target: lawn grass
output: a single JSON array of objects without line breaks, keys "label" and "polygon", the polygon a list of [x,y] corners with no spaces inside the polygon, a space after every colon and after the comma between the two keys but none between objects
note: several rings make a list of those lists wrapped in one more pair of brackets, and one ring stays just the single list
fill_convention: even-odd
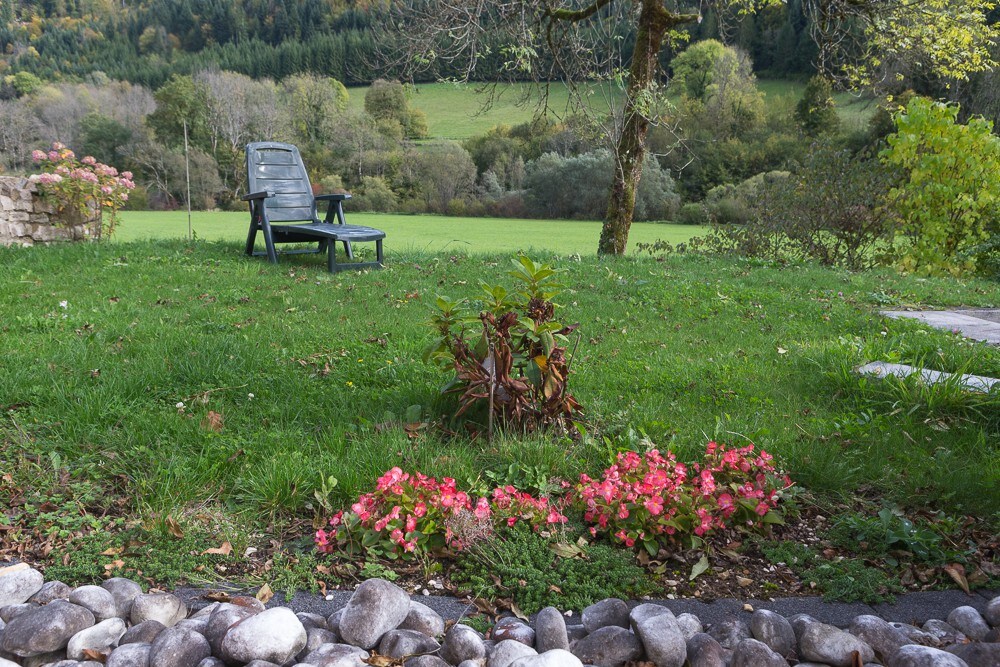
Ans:
[{"label": "lawn grass", "polygon": [[[515,125],[532,120],[537,110],[537,103],[522,103],[524,86],[501,88],[504,92],[489,109],[483,109],[484,95],[478,94],[476,85],[445,83],[417,84],[410,100],[411,106],[424,112],[427,118],[430,138],[460,140],[483,134],[498,124]],[[846,93],[840,93],[835,96],[844,129],[861,129],[875,109],[870,102]],[[802,82],[783,80],[759,80],[758,85],[768,100],[789,97],[796,101],[802,97],[805,86]],[[554,83],[549,86],[549,107],[559,117],[572,112],[569,93],[565,85]],[[609,99],[615,99],[604,87],[594,86],[590,101],[591,107],[599,113],[609,109]],[[363,109],[366,87],[349,88],[349,107]],[[673,94],[672,99],[676,103],[680,98]]]},{"label": "lawn grass", "polygon": [[[447,217],[449,216],[358,213],[347,210],[348,223],[374,226],[387,232],[386,251],[391,262],[393,253],[400,251],[422,251],[430,253],[490,253],[526,251],[537,249],[564,255],[596,255],[601,222]],[[118,242],[152,239],[186,238],[188,233],[186,212],[127,211],[122,213],[122,221],[113,238]],[[249,221],[249,212],[192,212],[192,227],[198,239],[234,241],[246,238]],[[667,224],[637,223],[632,225],[630,233],[630,247],[634,249],[637,243],[650,243],[660,239],[676,244],[704,232],[704,227]]]},{"label": "lawn grass", "polygon": [[[440,436],[431,428],[409,433],[397,424],[402,415],[433,420],[444,408],[437,389],[448,379],[420,359],[429,335],[428,318],[435,295],[476,299],[479,282],[506,283],[511,253],[475,254],[394,248],[384,271],[328,275],[318,257],[299,257],[276,266],[242,256],[239,240],[192,243],[176,239],[0,249],[0,408],[0,468],[14,475],[0,484],[0,501],[16,517],[24,508],[11,502],[15,488],[58,488],[59,499],[30,507],[62,506],[73,483],[97,485],[84,499],[76,498],[45,529],[73,535],[82,520],[116,497],[130,525],[170,527],[173,520],[189,536],[197,523],[213,541],[230,540],[237,552],[265,541],[294,517],[308,517],[322,505],[343,507],[394,465],[475,485],[489,471],[507,471],[511,465],[567,478],[600,472],[619,447],[639,446],[642,436],[690,461],[710,438],[741,445],[749,440],[773,453],[797,483],[824,498],[861,494],[899,505],[970,514],[996,526],[1000,504],[1000,402],[945,400],[854,378],[851,367],[878,358],[998,376],[1000,350],[875,313],[882,306],[998,306],[1000,287],[996,283],[903,277],[890,272],[855,274],[809,266],[779,268],[746,261],[687,256],[605,259],[536,253],[564,270],[561,319],[581,325],[570,388],[584,407],[590,436],[582,440],[506,435],[492,443]],[[315,496],[328,475],[339,480],[326,496]],[[96,534],[93,554],[109,547]],[[99,571],[101,558],[87,556],[89,566]]]}]

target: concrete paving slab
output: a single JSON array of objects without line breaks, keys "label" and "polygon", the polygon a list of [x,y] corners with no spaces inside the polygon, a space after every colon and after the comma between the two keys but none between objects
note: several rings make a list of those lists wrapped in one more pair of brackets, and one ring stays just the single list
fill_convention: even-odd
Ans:
[{"label": "concrete paving slab", "polygon": [[936,328],[954,331],[968,338],[985,342],[995,345],[1000,345],[1000,309],[974,309],[972,310],[938,311],[882,311],[882,315],[896,319],[915,319]]},{"label": "concrete paving slab", "polygon": [[[881,378],[892,376],[903,379],[919,373],[926,384],[934,384],[949,381],[956,374],[928,369],[923,369],[904,364],[875,361],[856,368],[858,374]],[[968,390],[976,392],[989,393],[996,386],[1000,387],[1000,379],[968,374],[963,374],[958,377],[958,382]]]}]

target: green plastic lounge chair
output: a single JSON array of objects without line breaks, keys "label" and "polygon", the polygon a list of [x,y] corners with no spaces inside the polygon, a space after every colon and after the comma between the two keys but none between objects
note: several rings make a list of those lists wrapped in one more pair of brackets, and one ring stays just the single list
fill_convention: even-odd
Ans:
[{"label": "green plastic lounge chair", "polygon": [[[251,221],[246,246],[246,254],[252,256],[266,256],[271,263],[278,263],[276,245],[280,243],[301,243],[318,242],[318,247],[285,251],[281,254],[316,253],[327,252],[328,270],[332,272],[348,269],[381,268],[383,264],[383,246],[384,232],[371,227],[345,224],[343,202],[352,196],[348,194],[314,195],[310,182],[298,149],[293,145],[275,142],[257,142],[246,145],[246,159],[249,194],[241,198],[250,204]],[[336,245],[342,243],[349,261],[354,259],[352,243],[376,242],[376,260],[365,262],[336,262]],[[320,220],[317,214],[317,202],[329,202],[324,220]],[[257,232],[262,232],[265,248],[264,252],[254,250]]]}]

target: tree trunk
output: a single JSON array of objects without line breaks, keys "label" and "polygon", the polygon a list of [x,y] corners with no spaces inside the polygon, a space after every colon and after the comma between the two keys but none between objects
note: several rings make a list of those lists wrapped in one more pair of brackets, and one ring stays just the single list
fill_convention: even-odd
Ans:
[{"label": "tree trunk", "polygon": [[621,131],[615,151],[615,173],[598,249],[599,254],[621,255],[625,253],[629,231],[633,218],[636,194],[640,180],[645,153],[645,140],[650,122],[641,107],[642,94],[655,82],[659,54],[666,32],[672,28],[697,17],[672,13],[665,9],[661,0],[642,0],[637,26],[636,40],[631,63]]}]

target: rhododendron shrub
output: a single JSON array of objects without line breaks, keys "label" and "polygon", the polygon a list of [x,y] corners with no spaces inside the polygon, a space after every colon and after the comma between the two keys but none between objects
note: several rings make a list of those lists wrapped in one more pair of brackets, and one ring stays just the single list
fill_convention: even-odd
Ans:
[{"label": "rhododendron shrub", "polygon": [[738,526],[758,527],[764,524],[782,522],[781,514],[776,510],[782,490],[792,486],[789,477],[777,473],[771,456],[762,450],[757,454],[753,445],[732,450],[711,441],[707,446],[704,461],[690,465],[678,462],[672,452],[663,454],[654,449],[642,456],[635,452],[619,453],[616,463],[606,470],[599,481],[582,474],[576,490],[584,509],[584,518],[592,535],[607,534],[614,541],[631,548],[639,544],[654,556],[665,543],[688,539],[693,543],[717,530]]},{"label": "rhododendron shrub", "polygon": [[30,180],[38,185],[39,193],[61,213],[71,213],[84,221],[97,214],[97,223],[92,231],[98,240],[104,235],[111,236],[118,221],[118,212],[127,202],[129,193],[135,186],[132,173],[127,171],[120,173],[116,168],[100,163],[92,155],[77,159],[75,153],[57,141],[48,152],[37,150],[32,152],[32,159],[47,171],[30,176]]},{"label": "rhododendron shrub", "polygon": [[454,479],[445,477],[440,480],[416,472],[411,474],[394,467],[377,480],[375,491],[361,495],[348,511],[338,511],[329,521],[329,529],[319,529],[315,536],[316,548],[325,553],[339,552],[349,555],[367,554],[391,558],[407,558],[447,549],[460,552],[472,536],[490,534],[495,520],[511,527],[521,520],[538,529],[543,526],[564,524],[567,520],[546,498],[537,498],[508,486],[495,489],[489,498],[483,497],[474,501],[466,492],[458,490]]}]

